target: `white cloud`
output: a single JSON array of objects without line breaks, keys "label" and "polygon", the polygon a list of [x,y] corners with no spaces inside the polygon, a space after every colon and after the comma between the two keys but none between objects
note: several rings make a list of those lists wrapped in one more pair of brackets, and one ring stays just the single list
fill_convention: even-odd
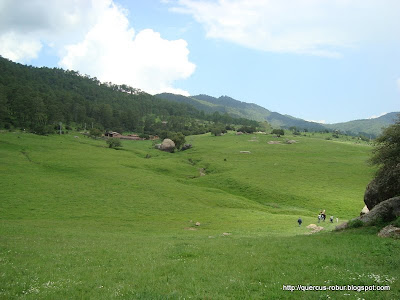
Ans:
[{"label": "white cloud", "polygon": [[307,121],[316,123],[325,124],[326,124],[326,121],[324,120],[318,120],[320,121],[312,120],[305,120]]},{"label": "white cloud", "polygon": [[110,0],[60,0],[56,1],[36,0],[29,1],[25,7],[25,1],[0,0],[0,54],[15,61],[26,62],[38,56],[43,45],[47,45],[52,48],[60,58],[59,65],[64,68],[77,70],[81,73],[95,76],[102,81],[109,81],[119,84],[127,84],[150,93],[155,93],[168,91],[187,95],[189,93],[173,87],[174,81],[187,78],[195,71],[195,65],[188,60],[189,51],[187,43],[183,39],[171,41],[162,38],[160,34],[150,29],[143,30],[137,33],[130,26],[127,16],[128,12]]},{"label": "white cloud", "polygon": [[23,0],[0,0],[0,39],[1,43],[0,50],[0,55],[19,62],[27,62],[37,57],[44,44],[53,44],[58,45],[63,43],[70,42],[82,36],[85,31],[87,31],[96,16],[96,12],[92,13],[95,9],[90,0],[75,1],[65,0],[50,1],[40,0],[25,1]]},{"label": "white cloud", "polygon": [[0,53],[1,55],[14,61],[28,61],[32,59],[37,58],[37,56],[42,47],[41,42],[34,38],[29,38],[15,32],[10,31],[0,36]]},{"label": "white cloud", "polygon": [[314,0],[296,0],[292,1],[272,0],[267,1],[259,0],[230,0],[208,1],[180,0],[171,10],[180,13],[189,14],[205,28],[207,37],[221,39],[239,44],[247,47],[264,51],[293,53],[337,57],[341,57],[343,48],[354,47],[360,43],[372,39],[399,39],[400,33],[400,2],[396,0],[377,1],[373,0],[332,0],[328,1]]},{"label": "white cloud", "polygon": [[374,115],[368,118],[369,119],[374,119],[378,118],[387,114],[387,112],[383,112],[385,113],[382,113],[378,115]]}]

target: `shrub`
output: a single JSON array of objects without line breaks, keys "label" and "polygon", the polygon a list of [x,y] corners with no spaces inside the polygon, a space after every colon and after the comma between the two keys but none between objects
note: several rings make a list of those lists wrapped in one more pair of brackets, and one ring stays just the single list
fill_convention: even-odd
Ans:
[{"label": "shrub", "polygon": [[400,227],[400,217],[396,217],[398,218],[392,222],[392,226],[393,225],[397,227]]},{"label": "shrub", "polygon": [[148,134],[142,133],[138,136],[141,138],[146,139],[146,140],[150,138],[150,136]]},{"label": "shrub", "polygon": [[370,160],[370,163],[378,168],[374,178],[367,187],[364,196],[364,201],[370,210],[379,203],[383,201],[400,195],[400,155],[399,157],[400,149],[400,114],[399,117],[395,124],[392,125],[383,130],[382,134],[375,140],[375,148],[373,151],[373,155]]},{"label": "shrub", "polygon": [[361,220],[357,219],[353,219],[355,220],[350,220],[348,223],[348,228],[358,228],[363,226],[364,224]]},{"label": "shrub", "polygon": [[97,137],[101,137],[102,135],[102,131],[99,129],[95,128],[91,128],[89,133],[92,138],[96,139]]},{"label": "shrub", "polygon": [[38,126],[34,126],[31,130],[33,134],[34,133],[40,135],[46,135],[54,133],[54,131],[51,125],[36,125]]},{"label": "shrub", "polygon": [[109,138],[111,139],[107,139],[106,143],[108,144],[109,148],[117,148],[122,146],[121,141],[119,138]]},{"label": "shrub", "polygon": [[284,130],[282,129],[273,129],[271,133],[271,134],[275,134],[279,137],[282,135],[284,135]]},{"label": "shrub", "polygon": [[186,142],[185,137],[181,132],[177,132],[179,133],[170,134],[172,135],[168,137],[175,143],[175,144],[176,149],[180,150],[185,143]]}]

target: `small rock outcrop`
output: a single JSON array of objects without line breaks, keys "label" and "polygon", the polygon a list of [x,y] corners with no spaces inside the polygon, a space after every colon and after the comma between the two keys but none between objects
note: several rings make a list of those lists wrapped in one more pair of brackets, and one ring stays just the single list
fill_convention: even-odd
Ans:
[{"label": "small rock outcrop", "polygon": [[169,152],[173,152],[175,148],[175,143],[170,139],[164,139],[162,143],[161,144],[159,149],[163,151]]},{"label": "small rock outcrop", "polygon": [[340,224],[335,227],[335,231],[336,229],[337,231],[346,229],[348,226],[348,222],[344,222]]},{"label": "small rock outcrop", "polygon": [[389,225],[380,230],[382,231],[380,231],[378,234],[378,236],[383,237],[389,237],[400,238],[400,228],[396,227],[392,225]]},{"label": "small rock outcrop", "polygon": [[184,144],[181,149],[183,151],[187,150],[192,148],[192,144]]},{"label": "small rock outcrop", "polygon": [[311,229],[310,235],[311,234],[312,234],[320,231],[324,229],[322,226],[319,226],[315,224],[311,224],[309,225],[305,228]]},{"label": "small rock outcrop", "polygon": [[298,142],[295,140],[286,140],[285,143],[288,144],[293,144]]}]

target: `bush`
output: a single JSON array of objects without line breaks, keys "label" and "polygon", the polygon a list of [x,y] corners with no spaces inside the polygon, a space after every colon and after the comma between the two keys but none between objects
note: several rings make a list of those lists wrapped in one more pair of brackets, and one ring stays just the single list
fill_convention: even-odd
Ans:
[{"label": "bush", "polygon": [[398,218],[392,222],[392,225],[396,226],[394,227],[399,227],[400,229],[400,217],[396,217]]},{"label": "bush", "polygon": [[400,115],[396,123],[386,128],[380,136],[375,141],[375,148],[373,151],[373,155],[370,160],[370,163],[378,167],[378,169],[373,180],[370,184],[374,189],[368,188],[367,189],[364,200],[367,205],[370,209],[377,204],[392,197],[400,196]]},{"label": "bush", "polygon": [[353,219],[355,220],[350,220],[348,223],[348,228],[358,228],[364,226],[364,224],[361,220],[357,219]]},{"label": "bush", "polygon": [[102,135],[102,131],[99,129],[95,128],[91,128],[89,133],[92,138],[96,139],[97,137],[101,137]]},{"label": "bush", "polygon": [[237,131],[247,133],[252,133],[256,131],[256,128],[253,126],[244,126],[240,127]]},{"label": "bush", "polygon": [[139,135],[139,138],[142,138],[148,140],[150,137],[148,134],[142,133]]},{"label": "bush", "polygon": [[118,138],[111,138],[106,141],[107,145],[108,143],[109,148],[115,148],[122,147],[121,140]]},{"label": "bush", "polygon": [[284,130],[282,129],[273,129],[271,133],[271,134],[275,134],[279,137],[282,135],[284,135]]},{"label": "bush", "polygon": [[31,129],[32,133],[40,135],[44,135],[53,134],[54,132],[54,131],[51,125],[39,125],[35,126]]},{"label": "bush", "polygon": [[170,134],[172,135],[168,137],[175,143],[175,144],[176,149],[180,150],[185,143],[186,142],[185,137],[181,132],[177,132],[179,133]]}]

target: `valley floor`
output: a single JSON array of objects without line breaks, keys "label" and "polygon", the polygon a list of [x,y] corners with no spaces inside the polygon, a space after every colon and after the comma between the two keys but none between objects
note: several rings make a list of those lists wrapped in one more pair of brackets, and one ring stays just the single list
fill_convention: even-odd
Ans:
[{"label": "valley floor", "polygon": [[[374,171],[365,163],[371,148],[306,137],[295,137],[297,144],[267,144],[276,138],[265,135],[192,136],[187,139],[195,147],[187,151],[170,154],[154,149],[151,141],[124,141],[121,150],[108,149],[103,140],[92,140],[81,135],[51,136],[37,136],[19,133],[0,133],[0,165],[2,177],[0,188],[0,298],[57,299],[62,298],[187,299],[400,299],[399,269],[400,265],[400,240],[377,238],[375,227],[333,232],[334,224],[320,223],[325,229],[309,236],[308,224],[317,223],[317,214],[323,209],[341,221],[357,215],[363,206],[362,195]],[[288,286],[390,286],[390,291],[287,291]],[[300,228],[296,222],[300,216],[304,222]],[[206,176],[200,176],[200,168]]]}]

